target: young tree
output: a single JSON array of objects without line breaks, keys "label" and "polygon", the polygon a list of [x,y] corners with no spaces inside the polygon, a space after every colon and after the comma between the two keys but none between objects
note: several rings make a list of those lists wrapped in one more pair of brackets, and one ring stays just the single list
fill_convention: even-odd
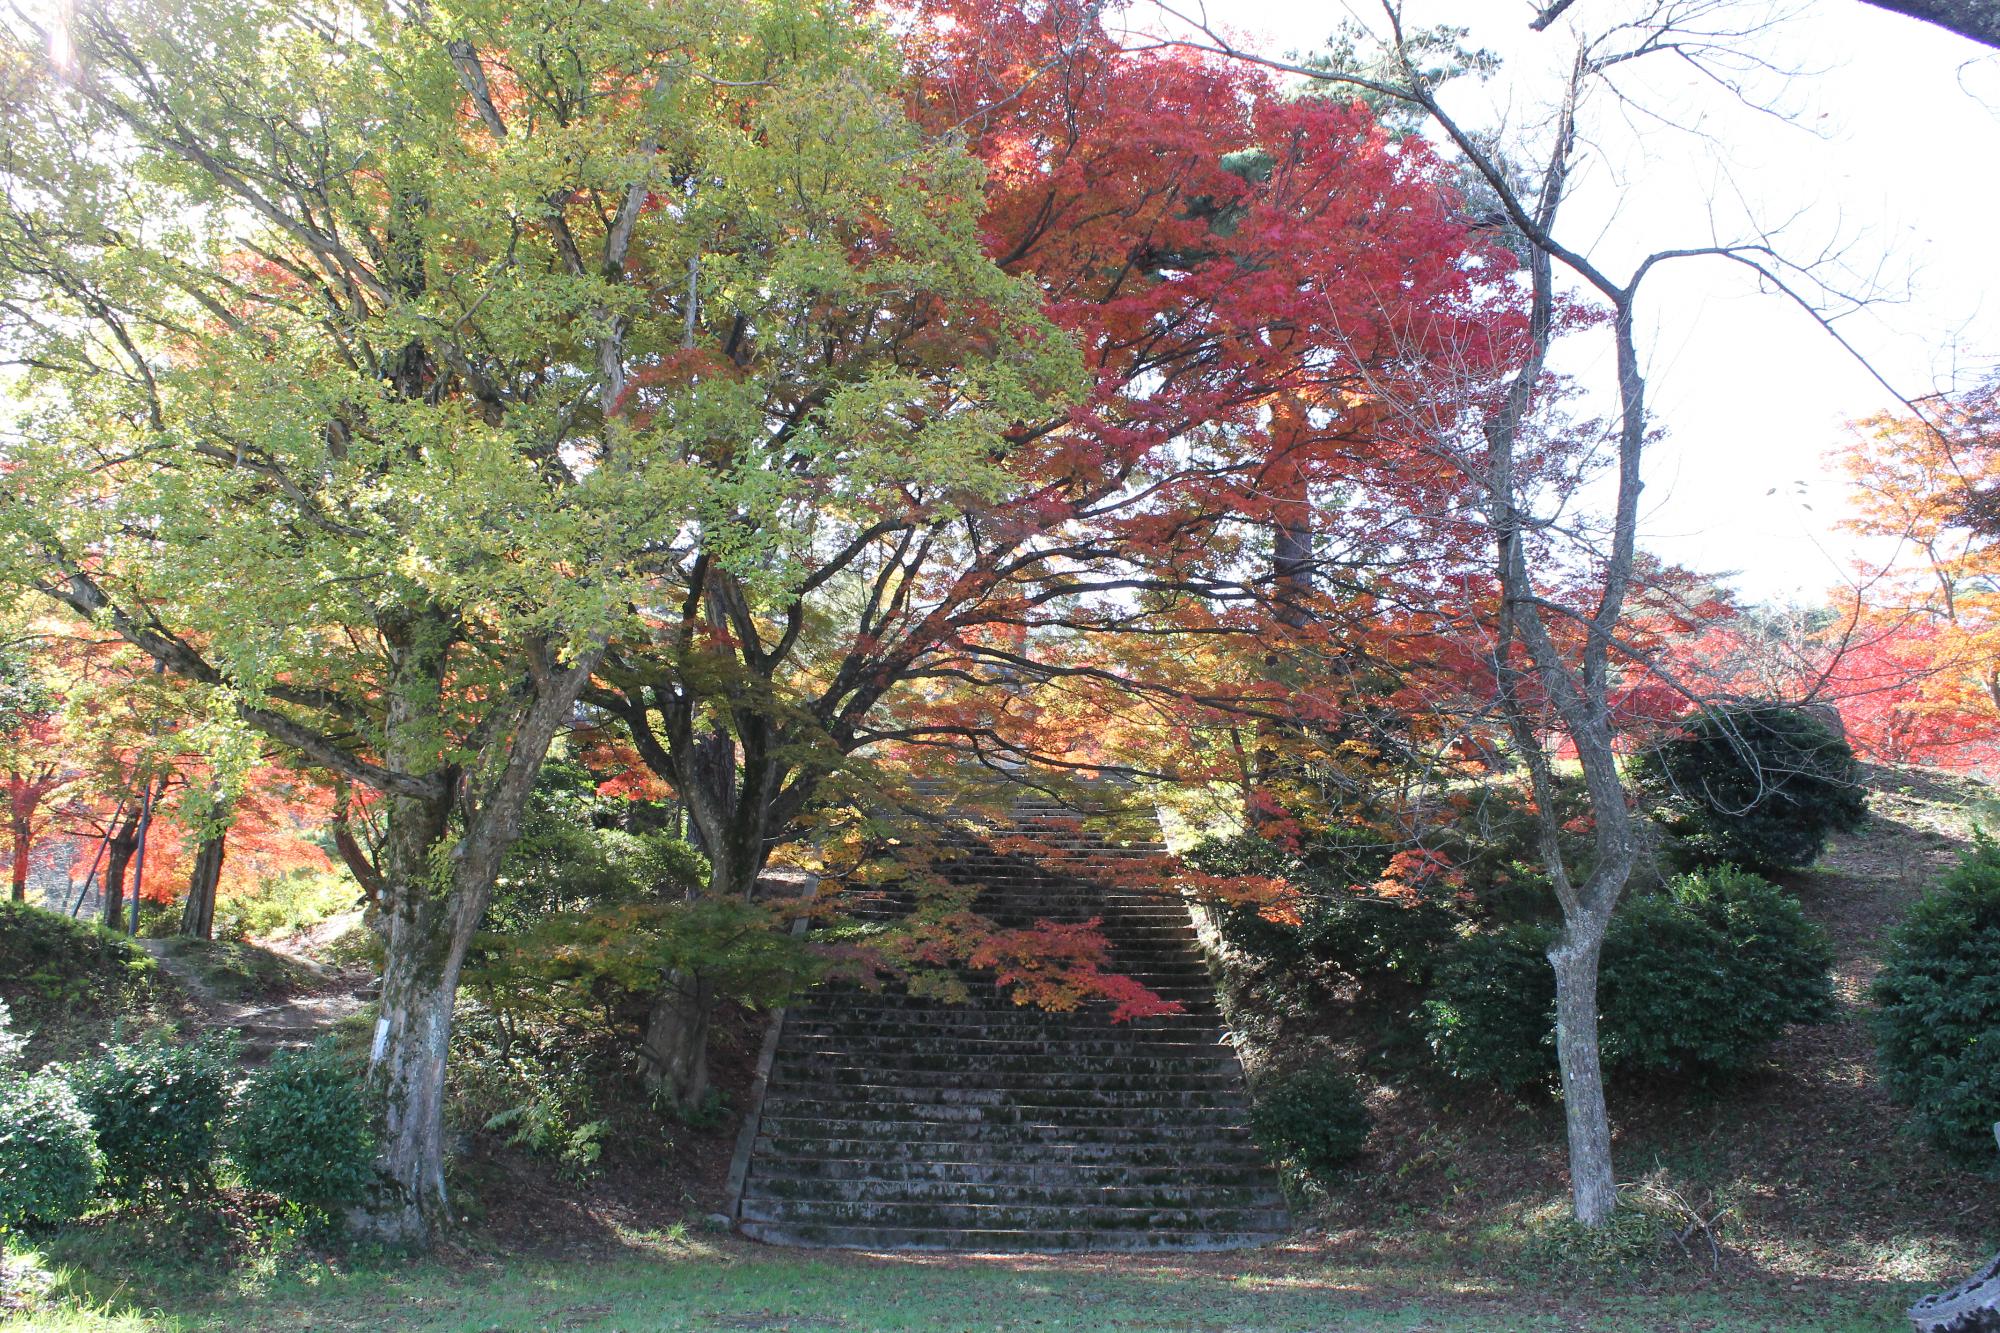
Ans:
[{"label": "young tree", "polygon": [[[1742,245],[1704,244],[1644,253],[1620,268],[1572,238],[1565,214],[1591,102],[1623,98],[1619,82],[1634,64],[1667,54],[1703,67],[1734,88],[1715,64],[1743,34],[1720,0],[1655,0],[1629,20],[1579,34],[1539,138],[1512,151],[1537,163],[1527,168],[1440,101],[1440,82],[1481,61],[1458,50],[1459,32],[1408,28],[1397,0],[1384,0],[1380,59],[1361,60],[1354,42],[1335,60],[1295,65],[1239,50],[1197,17],[1164,2],[1161,7],[1208,48],[1403,106],[1447,144],[1522,253],[1531,308],[1522,352],[1498,375],[1474,366],[1457,375],[1436,374],[1402,401],[1410,434],[1423,436],[1480,491],[1473,515],[1445,515],[1447,523],[1475,516],[1491,547],[1488,591],[1459,616],[1442,606],[1438,633],[1475,645],[1491,680],[1490,708],[1527,769],[1538,812],[1543,853],[1564,924],[1548,953],[1557,984],[1557,1034],[1575,1214],[1587,1227],[1606,1224],[1617,1204],[1597,1031],[1597,973],[1603,938],[1639,853],[1637,825],[1620,777],[1617,704],[1634,651],[1622,622],[1639,570],[1638,507],[1645,449],[1653,433],[1636,320],[1646,280],[1667,263],[1708,257],[1743,265],[1788,294],[1807,286],[1760,236]],[[1593,329],[1608,333],[1615,366],[1607,450],[1612,481],[1609,511],[1594,523],[1562,516],[1576,497],[1574,473],[1548,467],[1577,453],[1550,444],[1565,432],[1548,367],[1550,349],[1564,332]],[[1589,864],[1571,865],[1563,852],[1553,749],[1573,755],[1582,771],[1593,831]]]},{"label": "young tree", "polygon": [[[1878,8],[1933,24],[1990,47],[2000,48],[2000,0],[1862,0]],[[1578,0],[1548,0],[1538,4],[1530,26],[1537,30],[1545,30],[1576,4]]]},{"label": "young tree", "polygon": [[925,140],[901,113],[894,54],[876,30],[837,6],[681,0],[584,10],[563,3],[316,4],[119,0],[78,5],[53,28],[17,14],[7,25],[0,303],[26,413],[0,508],[8,582],[53,597],[197,686],[205,704],[375,799],[385,831],[370,872],[386,961],[371,1067],[383,1099],[382,1184],[361,1219],[389,1239],[420,1240],[446,1219],[441,1111],[452,1006],[463,961],[541,762],[613,638],[662,615],[656,579],[695,548],[718,596],[759,596],[801,553],[778,521],[788,496],[812,488],[843,504],[842,477],[981,488],[1007,449],[1004,422],[1045,418],[1064,357],[1023,292],[977,253],[975,169],[949,145]]}]

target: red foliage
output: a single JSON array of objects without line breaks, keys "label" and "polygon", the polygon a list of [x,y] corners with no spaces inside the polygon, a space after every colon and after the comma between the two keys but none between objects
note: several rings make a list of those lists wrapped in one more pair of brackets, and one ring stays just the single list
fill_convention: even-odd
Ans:
[{"label": "red foliage", "polygon": [[1010,992],[1015,1003],[1061,1012],[1072,1011],[1088,1001],[1110,1001],[1114,1006],[1112,1021],[1179,1013],[1184,1009],[1178,1002],[1165,1000],[1129,977],[1104,971],[1110,949],[1101,932],[1101,917],[1078,923],[1060,923],[1042,920],[1029,929],[995,929],[978,940],[966,958],[971,967],[995,971],[997,984]]}]

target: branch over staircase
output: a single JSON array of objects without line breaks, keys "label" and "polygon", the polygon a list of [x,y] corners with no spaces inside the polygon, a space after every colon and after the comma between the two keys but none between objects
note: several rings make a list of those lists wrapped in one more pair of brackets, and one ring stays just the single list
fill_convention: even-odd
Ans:
[{"label": "branch over staircase", "polygon": [[[979,846],[938,869],[954,882],[982,886],[974,910],[1008,927],[1098,918],[1113,949],[1110,966],[1184,1006],[1184,1013],[1113,1023],[1104,1004],[1068,1014],[1018,1007],[986,977],[971,975],[972,1002],[958,1004],[848,985],[824,987],[786,1013],[736,1214],[741,1231],[754,1238],[786,1244],[955,1250],[1210,1249],[1255,1245],[1277,1238],[1288,1225],[1275,1177],[1248,1135],[1245,1082],[1185,906],[1177,897],[1110,887]],[[1029,834],[1063,849],[1065,865],[1084,873],[1120,858],[1157,856],[1160,843],[1112,844],[1082,832],[1076,814],[1050,801],[1020,800],[1001,834]],[[872,909],[885,918],[910,909],[912,898],[891,893]]]}]

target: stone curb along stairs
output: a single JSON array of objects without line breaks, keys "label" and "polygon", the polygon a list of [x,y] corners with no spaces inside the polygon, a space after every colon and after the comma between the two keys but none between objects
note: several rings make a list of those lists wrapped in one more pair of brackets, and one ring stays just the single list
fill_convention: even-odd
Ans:
[{"label": "stone curb along stairs", "polygon": [[[1099,917],[1113,951],[1110,966],[1184,1006],[1184,1013],[1112,1024],[1107,1005],[1064,1014],[1018,1007],[986,978],[971,976],[972,1001],[956,1004],[847,985],[823,987],[775,1018],[732,1177],[732,1219],[744,1235],[771,1243],[857,1248],[993,1251],[1220,1249],[1268,1243],[1290,1226],[1276,1177],[1250,1137],[1245,1082],[1186,905],[1176,897],[1128,891],[1051,871],[979,844],[938,869],[954,882],[983,886],[974,909],[1007,927]],[[1066,852],[1083,873],[1114,858],[1157,856],[1161,843],[1111,844],[1081,832],[1077,814],[1053,802],[1022,799],[998,833],[1027,833]],[[889,893],[870,909],[881,918],[909,910],[910,898]]]}]

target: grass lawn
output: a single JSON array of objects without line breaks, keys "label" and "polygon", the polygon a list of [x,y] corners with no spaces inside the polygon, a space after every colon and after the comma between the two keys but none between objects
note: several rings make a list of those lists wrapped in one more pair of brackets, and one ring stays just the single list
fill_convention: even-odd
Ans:
[{"label": "grass lawn", "polygon": [[541,1330],[980,1330],[1148,1330],[1481,1333],[1539,1330],[1875,1332],[1900,1325],[1902,1308],[1919,1289],[1899,1284],[1732,1279],[1712,1287],[1679,1273],[1609,1272],[1586,1278],[1527,1271],[1501,1281],[1364,1247],[1349,1253],[1299,1247],[1241,1255],[1146,1257],[1001,1257],[875,1256],[766,1249],[738,1241],[655,1238],[612,1251],[561,1257],[480,1257],[366,1264],[302,1260],[154,1263],[118,1245],[120,1263],[69,1240],[41,1256],[56,1287],[39,1313],[0,1321],[0,1329],[217,1331],[406,1329],[459,1333]]}]

